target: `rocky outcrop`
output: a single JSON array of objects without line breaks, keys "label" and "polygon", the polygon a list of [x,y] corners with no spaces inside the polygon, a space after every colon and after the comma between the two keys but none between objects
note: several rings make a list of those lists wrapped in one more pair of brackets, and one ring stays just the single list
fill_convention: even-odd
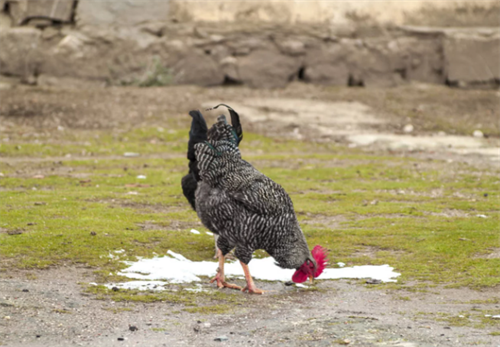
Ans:
[{"label": "rocky outcrop", "polygon": [[445,69],[448,80],[451,84],[465,85],[490,83],[494,81],[500,81],[500,33],[485,33],[488,35],[471,35],[471,33],[457,32],[452,32],[445,37],[444,44]]},{"label": "rocky outcrop", "polygon": [[154,1],[135,0],[119,1],[107,1],[85,0],[79,0],[76,15],[76,23],[78,27],[87,26],[104,26],[109,27],[118,26],[129,27],[139,25],[144,23],[161,21],[166,23],[169,18],[169,13],[170,3],[168,0]]},{"label": "rocky outcrop", "polygon": [[[349,85],[371,87],[391,87],[412,81],[463,86],[483,85],[498,86],[500,81],[500,29],[453,29],[410,27],[380,29],[380,34],[359,35],[352,31],[335,30],[324,26],[243,25],[239,26],[222,24],[176,23],[169,20],[170,1],[149,2],[140,0],[117,1],[73,0],[5,0],[10,12],[0,12],[0,74],[20,77],[24,82],[51,85],[58,81],[69,86],[76,86],[78,80],[93,85],[136,85],[195,84],[204,86],[238,83],[257,88],[280,88],[297,79],[310,83],[329,85]],[[32,20],[49,20],[46,24]]]},{"label": "rocky outcrop", "polygon": [[13,28],[4,31],[0,31],[0,57],[0,74],[19,77],[25,81],[34,84],[36,75],[42,60],[40,56],[40,45],[41,31],[34,28],[26,27],[20,27],[18,28]]}]

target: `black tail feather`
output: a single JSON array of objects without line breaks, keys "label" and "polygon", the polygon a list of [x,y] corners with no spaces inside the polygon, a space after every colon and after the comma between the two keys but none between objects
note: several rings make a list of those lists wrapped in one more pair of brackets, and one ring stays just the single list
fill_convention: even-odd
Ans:
[{"label": "black tail feather", "polygon": [[197,143],[203,142],[207,140],[207,132],[208,128],[205,120],[203,116],[199,110],[193,110],[188,113],[192,118],[191,128],[189,133],[189,137],[187,158],[192,162],[196,160],[195,155],[194,145]]}]

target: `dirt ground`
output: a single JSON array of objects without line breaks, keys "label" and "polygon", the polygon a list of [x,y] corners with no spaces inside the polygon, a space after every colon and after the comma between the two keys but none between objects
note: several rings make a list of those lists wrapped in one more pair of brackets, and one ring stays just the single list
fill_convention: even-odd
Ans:
[{"label": "dirt ground", "polygon": [[[463,311],[490,309],[494,307],[500,311],[500,304],[476,303],[463,303],[477,300],[484,302],[498,297],[496,290],[476,291],[465,289],[453,289],[435,288],[429,293],[400,292],[396,293],[383,290],[371,290],[369,285],[342,280],[321,282],[317,292],[299,292],[297,288],[287,287],[282,284],[264,284],[262,288],[275,291],[261,296],[250,296],[247,305],[238,305],[233,312],[225,314],[196,314],[180,311],[176,303],[117,303],[108,300],[102,301],[83,293],[79,282],[92,281],[92,272],[84,269],[64,268],[29,273],[38,279],[28,279],[23,272],[13,272],[0,279],[2,319],[0,326],[4,346],[66,346],[71,345],[94,346],[264,346],[323,346],[340,345],[363,346],[464,346],[473,345],[500,346],[500,337],[488,335],[487,330],[453,326],[445,322],[436,322],[435,316],[446,314],[457,316]],[[216,290],[213,285],[203,284],[204,289]],[[214,340],[224,335],[228,341],[219,342]],[[131,326],[138,327],[135,331],[130,331]],[[409,300],[401,300],[406,296],[411,296]]]},{"label": "dirt ground", "polygon": [[[481,328],[451,325],[446,318],[457,318],[465,311],[500,310],[498,287],[479,291],[466,288],[451,289],[437,286],[421,293],[409,284],[407,290],[380,289],[363,281],[319,281],[317,291],[303,291],[277,283],[260,283],[264,289],[273,290],[262,296],[249,296],[246,305],[240,303],[231,313],[207,315],[182,311],[180,304],[164,302],[148,303],[131,303],[100,300],[84,292],[81,283],[94,282],[93,268],[61,267],[48,270],[25,271],[13,269],[0,274],[0,345],[11,346],[256,346],[327,346],[338,345],[361,346],[500,346],[499,330],[492,325]],[[240,112],[247,131],[314,141],[334,141],[346,147],[358,147],[365,151],[392,155],[466,162],[489,170],[499,166],[498,91],[465,91],[449,90],[444,87],[410,86],[402,90],[372,91],[349,88],[338,90],[298,84],[294,84],[285,90],[263,91],[234,87],[206,89],[195,87],[177,87],[144,89],[114,88],[99,90],[65,90],[12,87],[0,91],[0,141],[10,137],[19,138],[23,132],[32,131],[49,134],[61,127],[72,129],[129,129],[143,124],[163,126],[172,121],[187,125],[188,119],[181,118],[188,110],[226,102]],[[432,121],[431,109],[443,111],[445,122]],[[474,106],[464,107],[456,100],[467,100]],[[16,158],[0,157],[0,161],[14,163]],[[473,130],[481,130],[483,136],[472,137]],[[212,284],[202,284],[206,290],[216,290]],[[393,102],[381,101],[390,94]]]}]

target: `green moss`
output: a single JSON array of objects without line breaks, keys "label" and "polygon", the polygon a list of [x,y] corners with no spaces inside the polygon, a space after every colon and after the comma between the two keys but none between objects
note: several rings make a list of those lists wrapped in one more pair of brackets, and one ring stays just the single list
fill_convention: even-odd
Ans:
[{"label": "green moss", "polygon": [[[207,234],[182,194],[180,180],[187,171],[185,154],[188,131],[185,122],[173,122],[166,130],[146,126],[110,132],[82,130],[35,137],[12,135],[11,141],[0,145],[0,156],[16,159],[0,163],[0,214],[0,270],[13,268],[33,269],[68,264],[80,264],[94,268],[99,282],[125,280],[115,273],[126,265],[122,261],[165,254],[169,249],[194,260],[211,260],[213,255],[213,238]],[[486,259],[492,249],[499,248],[498,227],[500,219],[497,169],[482,170],[460,164],[374,155],[329,144],[277,139],[246,133],[241,148],[244,157],[267,175],[282,185],[290,194],[309,245],[320,244],[330,248],[330,264],[341,261],[349,265],[389,264],[402,274],[392,286],[409,290],[405,282],[417,280],[427,284],[443,283],[450,286],[493,287],[500,284],[500,259]],[[180,300],[177,294],[122,292],[110,293],[106,290],[94,294],[124,301]],[[124,152],[138,152],[140,157],[123,157]],[[203,232],[199,235],[190,234],[191,227]],[[22,234],[10,235],[10,230],[22,230]],[[361,255],[367,249],[371,250],[369,255]],[[190,298],[185,304],[195,304]],[[41,173],[44,178],[33,178]],[[424,291],[429,287],[413,289]]]},{"label": "green moss", "polygon": [[184,311],[191,313],[204,314],[221,314],[233,312],[234,306],[221,304],[221,305],[206,306],[202,306],[189,308],[184,309]]}]

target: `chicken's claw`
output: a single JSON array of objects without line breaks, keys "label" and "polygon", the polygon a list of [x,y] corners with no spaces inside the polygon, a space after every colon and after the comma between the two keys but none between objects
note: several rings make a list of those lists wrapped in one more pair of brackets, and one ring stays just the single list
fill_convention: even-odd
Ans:
[{"label": "chicken's claw", "polygon": [[225,282],[224,278],[221,278],[218,273],[214,278],[210,280],[210,283],[217,282],[217,286],[219,289],[226,288],[241,290],[243,289],[240,286],[233,284]]},{"label": "chicken's claw", "polygon": [[240,290],[243,292],[248,291],[250,295],[251,294],[257,294],[261,295],[265,293],[266,291],[259,289],[255,287],[248,288],[250,287],[246,286],[246,287]]}]

